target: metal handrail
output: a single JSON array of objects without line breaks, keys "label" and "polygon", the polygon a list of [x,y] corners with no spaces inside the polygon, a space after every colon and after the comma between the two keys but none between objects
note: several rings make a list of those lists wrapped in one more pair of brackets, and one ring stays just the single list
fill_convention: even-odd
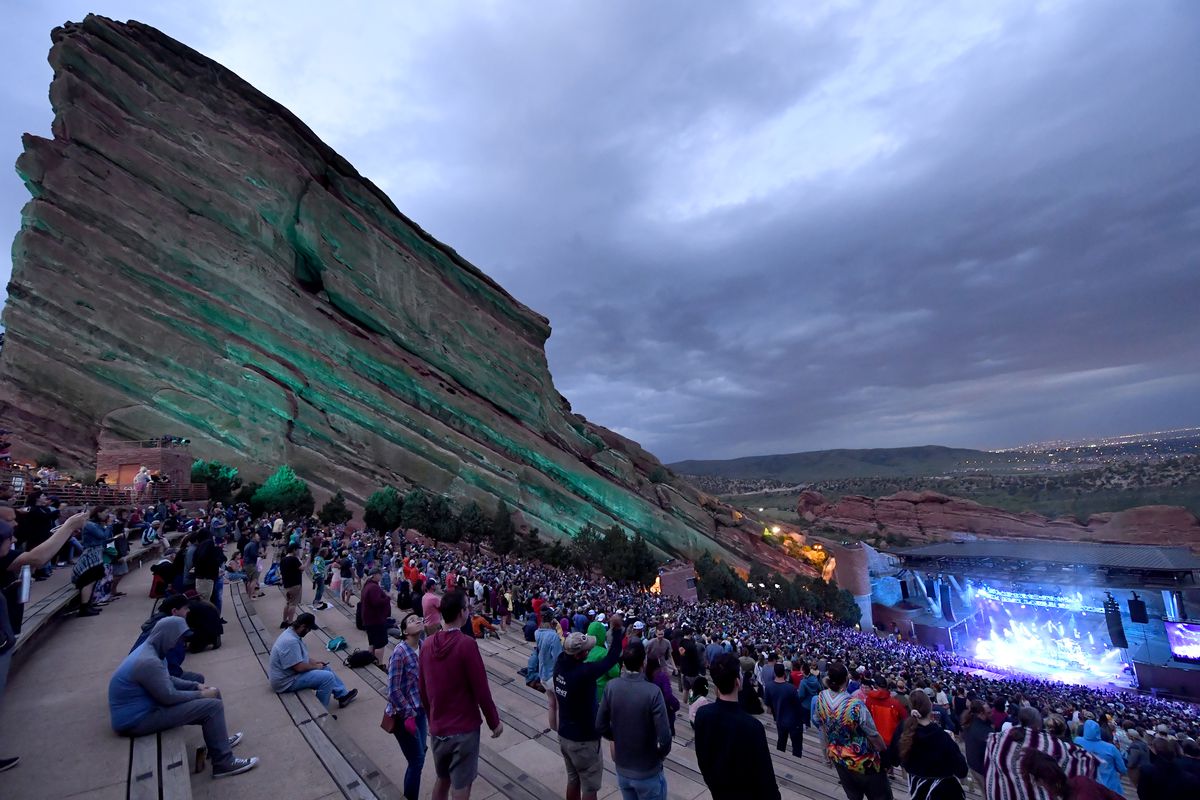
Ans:
[{"label": "metal handrail", "polygon": [[190,444],[189,440],[180,441],[181,437],[161,437],[156,439],[132,440],[122,440],[101,442],[101,450],[120,448],[187,448]]}]

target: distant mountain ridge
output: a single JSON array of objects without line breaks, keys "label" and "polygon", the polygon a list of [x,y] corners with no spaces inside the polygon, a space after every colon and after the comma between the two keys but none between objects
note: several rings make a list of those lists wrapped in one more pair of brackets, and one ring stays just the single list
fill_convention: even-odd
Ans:
[{"label": "distant mountain ridge", "polygon": [[1015,453],[996,453],[972,449],[928,445],[914,447],[859,449],[838,449],[758,456],[719,460],[685,460],[668,465],[674,472],[689,475],[750,479],[771,479],[801,483],[856,477],[917,477],[985,469],[1008,468],[1020,457]]}]

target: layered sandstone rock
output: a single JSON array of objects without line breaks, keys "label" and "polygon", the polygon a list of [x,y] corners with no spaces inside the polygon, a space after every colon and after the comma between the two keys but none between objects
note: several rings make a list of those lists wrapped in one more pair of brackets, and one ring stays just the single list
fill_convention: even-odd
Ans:
[{"label": "layered sandstone rock", "polygon": [[414,485],[492,507],[502,497],[545,533],[568,536],[588,522],[639,530],[664,551],[693,557],[704,549],[741,564],[763,547],[751,524],[719,534],[714,514],[730,511],[683,483],[654,485],[647,477],[662,465],[636,444],[573,413],[552,383],[544,351],[550,324],[409,219],[291,113],[221,66],[148,26],[89,17],[53,31],[53,140],[27,135],[17,168],[31,194],[13,250],[14,268],[4,320],[8,335],[0,361],[0,425],[13,430],[19,456],[54,450],[66,461],[90,465],[101,438],[140,439],[168,434],[192,438],[195,454],[240,464],[249,478],[261,477],[281,463],[290,464],[322,494],[342,487],[355,503],[383,484]]},{"label": "layered sandstone rock", "polygon": [[848,531],[855,534],[903,536],[916,541],[935,541],[962,536],[1036,538],[1118,543],[1136,543],[1200,547],[1200,520],[1184,507],[1146,506],[1109,514],[1097,514],[1082,522],[1073,518],[1048,518],[1032,512],[1014,513],[934,492],[902,492],[876,499],[850,495],[830,504],[818,492],[804,491],[798,499],[797,512],[805,521]]}]

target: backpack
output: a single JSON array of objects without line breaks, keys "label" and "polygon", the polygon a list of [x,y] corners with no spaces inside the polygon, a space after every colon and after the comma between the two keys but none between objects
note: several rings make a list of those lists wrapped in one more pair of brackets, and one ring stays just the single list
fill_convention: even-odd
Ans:
[{"label": "backpack", "polygon": [[328,641],[326,647],[329,652],[334,653],[339,652],[337,651],[348,649],[348,644],[345,637],[339,636]]},{"label": "backpack", "polygon": [[282,581],[279,571],[279,564],[272,564],[263,578],[263,584],[272,586],[281,585]]},{"label": "backpack", "polygon": [[368,650],[359,649],[352,652],[345,662],[348,667],[355,669],[369,666],[375,662],[375,657],[372,652]]}]

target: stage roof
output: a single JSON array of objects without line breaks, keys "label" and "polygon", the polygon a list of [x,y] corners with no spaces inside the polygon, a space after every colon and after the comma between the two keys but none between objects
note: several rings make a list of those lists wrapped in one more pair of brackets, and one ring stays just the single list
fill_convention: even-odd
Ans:
[{"label": "stage roof", "polygon": [[1042,540],[1016,539],[1012,540],[974,540],[959,542],[942,542],[894,551],[899,557],[989,559],[1142,570],[1187,571],[1200,570],[1200,560],[1186,547],[1139,545],[1104,544],[1080,542],[1054,542]]}]

